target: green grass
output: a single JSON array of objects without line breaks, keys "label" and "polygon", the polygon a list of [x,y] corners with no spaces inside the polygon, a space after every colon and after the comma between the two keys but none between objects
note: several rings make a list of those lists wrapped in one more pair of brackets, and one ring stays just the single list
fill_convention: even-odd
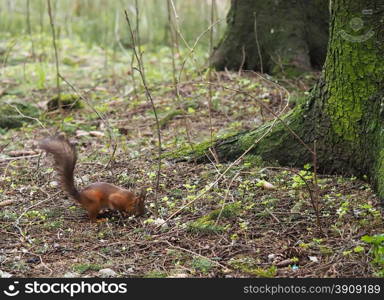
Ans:
[{"label": "green grass", "polygon": [[[2,100],[12,100],[23,94],[28,94],[33,90],[40,91],[56,87],[55,65],[50,33],[37,33],[33,35],[35,59],[32,55],[32,45],[29,37],[25,34],[12,37],[10,33],[0,32],[0,61],[2,77],[12,82],[12,86],[7,88],[6,93],[2,95]],[[97,86],[102,82],[119,77],[120,82],[132,87],[132,77],[126,73],[131,69],[131,62],[132,50],[116,53],[111,49],[104,49],[97,45],[90,47],[77,36],[58,39],[60,72],[69,82],[74,83],[78,86]],[[158,91],[168,89],[164,82],[170,82],[172,77],[172,60],[171,51],[168,46],[153,46],[149,47],[143,46],[142,51],[144,52],[143,59],[147,81],[155,86]],[[195,78],[201,69],[205,69],[208,56],[208,51],[202,44],[194,49],[192,57],[191,52],[187,47],[180,47],[177,63],[177,76],[181,69],[181,64],[185,62],[181,80]],[[104,95],[100,92],[93,96],[104,100]],[[140,87],[140,81],[135,71],[136,85]],[[62,86],[70,90],[66,84],[62,82]],[[33,102],[42,101],[33,97]]]},{"label": "green grass", "polygon": [[196,220],[188,224],[188,231],[199,233],[206,233],[204,234],[216,233],[225,231],[225,227],[220,225],[216,225],[216,221],[219,216],[224,219],[232,218],[238,215],[241,211],[241,207],[239,202],[229,204],[225,205],[222,210],[221,208],[214,210],[208,214],[199,218]]},{"label": "green grass", "polygon": [[[57,31],[59,38],[79,36],[81,40],[89,45],[94,44],[104,47],[117,49],[131,44],[123,10],[127,10],[133,24],[135,24],[135,0],[112,1],[104,0],[75,0],[71,1],[59,0],[51,0]],[[0,32],[7,32],[13,36],[30,32],[35,33],[51,33],[46,0],[29,0],[29,10],[27,9],[27,0],[13,0],[11,1],[0,1]],[[168,9],[167,11],[167,1],[146,0],[139,2],[139,25],[142,44],[158,47],[169,43]],[[195,0],[173,0],[177,13],[180,30],[187,42],[191,44],[199,35],[209,27],[211,0],[201,0],[197,6]],[[216,6],[216,14],[218,18],[224,19],[229,6],[229,0],[219,0]],[[215,42],[219,39],[225,26],[225,20],[215,26]],[[209,41],[208,36],[201,41],[207,45]],[[29,11],[29,23],[27,16]]]},{"label": "green grass", "polygon": [[102,267],[101,265],[88,263],[83,263],[85,264],[78,264],[73,266],[73,270],[78,273],[83,273],[87,271],[98,271],[103,268]]}]

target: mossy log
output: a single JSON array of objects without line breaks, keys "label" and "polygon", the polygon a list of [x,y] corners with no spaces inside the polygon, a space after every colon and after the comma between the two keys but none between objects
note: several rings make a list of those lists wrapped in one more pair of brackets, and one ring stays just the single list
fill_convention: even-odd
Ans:
[{"label": "mossy log", "polygon": [[32,117],[33,118],[38,117],[40,112],[38,108],[30,103],[26,103],[18,101],[13,101],[9,102],[1,103],[0,110],[0,128],[5,129],[9,129],[22,127],[25,123],[33,121]]},{"label": "mossy log", "polygon": [[59,96],[57,96],[57,95],[53,97],[48,101],[47,106],[48,111],[53,111],[59,109],[59,105],[63,109],[69,110],[74,109],[78,109],[83,107],[82,103],[80,100],[79,96],[72,94],[60,94],[60,102],[59,100]]}]

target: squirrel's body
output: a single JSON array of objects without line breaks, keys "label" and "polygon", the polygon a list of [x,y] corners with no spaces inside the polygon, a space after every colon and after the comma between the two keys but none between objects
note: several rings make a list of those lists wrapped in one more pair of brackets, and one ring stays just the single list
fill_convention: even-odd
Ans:
[{"label": "squirrel's body", "polygon": [[144,211],[144,207],[140,210],[135,201],[136,197],[134,193],[125,189],[118,187],[114,185],[103,182],[98,182],[89,185],[82,189],[80,193],[81,198],[80,203],[87,210],[89,214],[91,219],[95,219],[98,212],[103,209],[108,208],[123,211],[132,214],[137,215],[141,215]]},{"label": "squirrel's body", "polygon": [[56,169],[60,175],[61,185],[64,191],[72,198],[78,202],[83,208],[87,210],[91,221],[96,221],[97,214],[104,208],[108,208],[122,211],[131,215],[139,216],[145,213],[145,195],[143,191],[138,197],[132,192],[126,189],[108,183],[102,182],[93,183],[78,191],[74,183],[74,170],[77,160],[77,156],[75,146],[70,143],[63,135],[57,135],[43,140],[38,144],[40,148],[53,155]]}]

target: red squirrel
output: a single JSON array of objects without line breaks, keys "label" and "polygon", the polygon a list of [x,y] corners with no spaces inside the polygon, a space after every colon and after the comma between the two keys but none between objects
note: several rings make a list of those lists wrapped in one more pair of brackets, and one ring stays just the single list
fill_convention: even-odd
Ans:
[{"label": "red squirrel", "polygon": [[95,222],[98,213],[104,208],[108,208],[122,211],[130,215],[139,216],[145,214],[145,192],[143,189],[139,195],[125,189],[105,182],[99,182],[91,184],[79,191],[76,187],[74,181],[74,171],[77,159],[77,154],[75,145],[71,144],[64,134],[59,134],[44,139],[39,142],[38,147],[53,155],[55,168],[59,175],[62,189],[72,198],[78,202],[83,208],[87,210],[91,222]]}]

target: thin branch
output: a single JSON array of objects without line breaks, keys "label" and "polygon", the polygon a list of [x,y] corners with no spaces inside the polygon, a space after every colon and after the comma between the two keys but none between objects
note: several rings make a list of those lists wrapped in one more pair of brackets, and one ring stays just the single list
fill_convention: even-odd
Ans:
[{"label": "thin branch", "polygon": [[182,104],[181,103],[180,91],[179,84],[179,80],[177,76],[176,75],[177,70],[176,69],[175,54],[175,50],[177,43],[177,36],[175,35],[174,28],[174,24],[171,11],[171,0],[167,0],[167,7],[169,27],[169,31],[171,39],[171,45],[172,67],[172,72],[174,88],[174,92],[176,96],[177,103],[179,107],[179,108],[182,112],[183,118],[182,118],[186,132],[188,144],[190,145],[192,151],[194,151],[194,149],[190,134],[187,117],[188,119],[188,117]]},{"label": "thin branch", "polygon": [[180,37],[185,45],[189,50],[192,50],[189,45],[185,38],[181,32],[180,26],[179,23],[179,17],[177,13],[176,7],[173,0],[170,0],[170,2],[172,9],[174,13],[176,27],[175,28],[177,33]]},{"label": "thin branch", "polygon": [[[114,29],[115,35],[115,39],[117,44],[120,48],[124,54],[131,57],[131,64],[130,62],[131,69],[130,76],[131,74],[132,86],[134,94],[136,100],[138,100],[138,93],[136,83],[134,68],[134,54],[130,55],[126,48],[122,45],[120,38],[119,31],[119,10],[117,7],[115,17],[115,31]],[[137,32],[138,28],[136,28]],[[135,17],[138,18],[138,16]]]},{"label": "thin branch", "polygon": [[26,9],[27,13],[26,15],[27,31],[29,35],[31,42],[31,48],[33,60],[35,57],[34,42],[32,36],[32,29],[30,15],[30,0],[26,0]]},{"label": "thin branch", "polygon": [[319,188],[317,174],[317,155],[316,140],[314,141],[313,158],[313,164],[314,174],[313,178],[314,194],[313,206],[315,210],[317,219],[317,221],[320,233],[323,233],[321,224],[320,220],[319,209]]},{"label": "thin branch", "polygon": [[207,257],[195,252],[188,249],[177,246],[176,246],[172,244],[168,241],[162,241],[162,242],[167,244],[171,247],[175,249],[176,249],[187,252],[195,256],[197,256],[205,259],[215,264],[216,265],[221,267],[225,269],[228,269],[228,267],[216,261],[211,259],[212,258]]},{"label": "thin branch", "polygon": [[[136,41],[137,45],[139,48],[139,50],[141,46],[140,33],[140,14],[138,0],[135,0],[135,16],[136,28],[135,33],[136,31]],[[139,52],[141,52],[140,50]]]},{"label": "thin branch", "polygon": [[[161,166],[162,140],[161,142],[161,132],[159,120],[155,104],[151,94],[148,87],[146,80],[144,66],[142,59],[142,54],[139,47],[139,52],[136,48],[141,46],[137,45],[137,41],[135,38],[134,34],[128,14],[126,10],[124,10],[126,19],[131,37],[133,45],[133,50],[136,60],[138,64],[138,68],[134,68],[139,72],[145,91],[145,94],[152,107],[155,116],[157,132],[158,142],[158,166],[156,183],[155,192],[155,201],[154,199],[155,207],[155,216],[158,217],[160,208],[158,201],[158,192],[160,184]],[[136,33],[139,35],[139,32]]]},{"label": "thin branch", "polygon": [[14,39],[9,43],[10,45],[8,49],[6,49],[6,50],[2,64],[2,70],[1,74],[3,74],[5,70],[6,65],[9,57],[10,53],[12,53],[13,48],[15,47],[18,41],[15,39]]},{"label": "thin branch", "polygon": [[16,110],[18,114],[19,114],[24,118],[36,121],[42,128],[46,128],[40,120],[36,118],[28,116],[22,113],[18,108],[16,108],[18,107],[11,104],[7,104],[11,107]]},{"label": "thin branch", "polygon": [[238,72],[238,76],[241,76],[244,66],[246,60],[246,56],[245,47],[244,44],[241,49],[242,49],[242,59]]},{"label": "thin branch", "polygon": [[113,160],[117,147],[117,143],[114,141],[113,136],[113,132],[109,123],[108,119],[104,118],[90,103],[90,101],[79,92],[67,79],[60,74],[59,75],[59,76],[76,94],[79,97],[92,109],[103,122],[106,126],[108,134],[109,140],[110,145],[112,145],[112,153],[108,162],[105,167],[106,168],[108,167]]},{"label": "thin branch", "polygon": [[226,206],[226,201],[228,197],[230,190],[231,187],[233,183],[237,178],[240,174],[241,173],[237,173],[231,180],[228,186],[223,202],[221,209],[218,216],[217,217],[216,222],[215,220],[215,225],[217,225],[221,217],[222,213],[224,210],[225,204]]},{"label": "thin branch", "polygon": [[323,231],[320,219],[320,212],[318,204],[318,194],[317,189],[318,187],[317,182],[317,178],[313,180],[312,184],[313,186],[313,191],[311,188],[307,180],[297,171],[296,170],[284,167],[266,167],[263,169],[269,169],[286,170],[291,172],[295,174],[300,177],[300,178],[304,183],[308,191],[310,199],[310,202],[315,213],[318,229],[320,234],[323,234]]},{"label": "thin branch", "polygon": [[194,51],[201,39],[205,34],[211,30],[211,28],[215,26],[224,20],[225,19],[218,19],[215,23],[211,24],[210,25],[210,26],[197,37],[192,47],[188,47],[189,51],[188,55],[186,57],[183,61],[181,65],[181,68],[179,72],[179,82],[181,82],[181,76],[187,61],[188,61],[189,57],[191,57],[194,52]]},{"label": "thin branch", "polygon": [[14,223],[14,225],[19,231],[22,237],[26,238],[28,242],[32,244],[32,242],[23,231],[20,227],[19,224],[21,219],[30,209],[35,207],[41,204],[49,201],[61,192],[57,192],[50,197],[46,199],[40,201],[26,208],[20,215],[16,220]]},{"label": "thin branch", "polygon": [[[212,85],[209,85],[208,92],[209,95],[208,100],[209,121],[210,129],[210,137],[211,145],[213,142],[213,136],[212,115],[212,102],[213,94]],[[213,52],[213,36],[214,30],[213,32],[214,27],[210,26],[210,31],[209,48],[209,59],[208,78],[209,82],[212,82],[212,61],[211,56]],[[214,14],[215,0],[211,0],[211,12],[210,25],[212,25],[214,24]]]},{"label": "thin branch", "polygon": [[23,156],[17,157],[12,157],[4,158],[0,160],[0,163],[8,161],[12,161],[22,159],[28,159],[38,157],[40,156],[40,154],[36,154],[36,155]]},{"label": "thin branch", "polygon": [[263,61],[261,53],[261,48],[259,43],[257,27],[257,15],[255,11],[254,14],[254,27],[255,39],[257,47],[258,54],[260,63],[260,69],[261,73],[264,73],[263,65]]},{"label": "thin branch", "polygon": [[47,0],[48,7],[48,11],[50,22],[51,29],[52,33],[52,41],[54,49],[55,56],[56,74],[56,82],[57,90],[58,104],[60,109],[62,108],[61,101],[61,97],[60,78],[60,73],[59,64],[58,51],[56,41],[56,34],[55,29],[52,12],[51,5],[51,1]]}]

